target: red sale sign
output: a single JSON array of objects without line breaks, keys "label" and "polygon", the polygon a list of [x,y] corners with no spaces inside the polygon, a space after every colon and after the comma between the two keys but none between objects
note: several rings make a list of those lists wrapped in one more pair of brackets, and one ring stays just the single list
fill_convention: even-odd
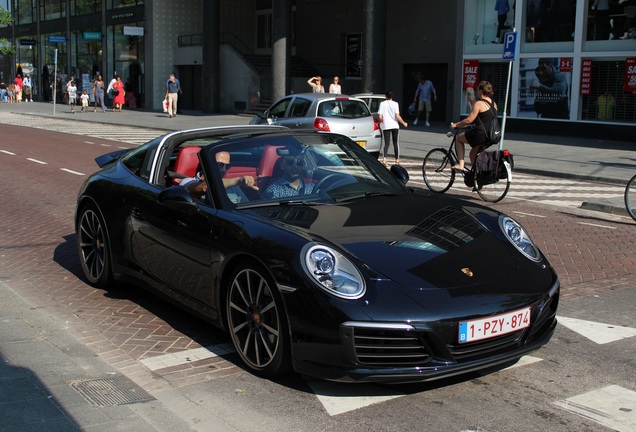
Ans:
[{"label": "red sale sign", "polygon": [[636,58],[626,58],[626,68],[624,86],[624,92],[636,92]]},{"label": "red sale sign", "polygon": [[580,93],[583,95],[591,95],[592,69],[592,60],[586,59],[582,61],[581,78]]},{"label": "red sale sign", "polygon": [[478,83],[479,60],[464,60],[463,79],[463,88],[465,89],[469,87],[476,88]]}]

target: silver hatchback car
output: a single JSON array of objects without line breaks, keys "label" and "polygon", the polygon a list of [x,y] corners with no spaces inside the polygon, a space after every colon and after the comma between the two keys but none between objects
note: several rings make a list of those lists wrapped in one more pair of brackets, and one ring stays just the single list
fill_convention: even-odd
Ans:
[{"label": "silver hatchback car", "polygon": [[371,153],[377,157],[380,151],[381,141],[381,133],[379,123],[373,116],[363,100],[345,95],[318,93],[301,93],[287,96],[277,101],[269,108],[252,119],[250,124],[271,124],[280,125],[293,129],[315,130],[336,133],[347,136]]}]

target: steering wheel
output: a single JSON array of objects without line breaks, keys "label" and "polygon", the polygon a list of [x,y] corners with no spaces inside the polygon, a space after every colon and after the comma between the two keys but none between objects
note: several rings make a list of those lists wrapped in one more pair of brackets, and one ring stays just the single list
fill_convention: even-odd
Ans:
[{"label": "steering wheel", "polygon": [[[322,186],[324,186],[327,182],[329,180],[336,177],[344,177],[339,181],[344,181],[349,180],[348,176],[344,174],[340,173],[333,173],[326,176],[319,181],[313,188],[314,192],[318,193],[320,190]],[[333,183],[336,184],[335,180]]]}]

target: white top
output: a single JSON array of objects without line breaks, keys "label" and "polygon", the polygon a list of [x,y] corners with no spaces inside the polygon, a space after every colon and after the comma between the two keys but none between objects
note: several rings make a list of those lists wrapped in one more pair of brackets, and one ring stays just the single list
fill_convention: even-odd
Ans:
[{"label": "white top", "polygon": [[341,94],[341,85],[337,84],[331,84],[329,90],[330,93],[335,94]]},{"label": "white top", "polygon": [[399,124],[396,118],[397,114],[399,114],[399,104],[392,100],[386,100],[381,102],[379,106],[378,114],[382,115],[382,130],[399,129]]}]

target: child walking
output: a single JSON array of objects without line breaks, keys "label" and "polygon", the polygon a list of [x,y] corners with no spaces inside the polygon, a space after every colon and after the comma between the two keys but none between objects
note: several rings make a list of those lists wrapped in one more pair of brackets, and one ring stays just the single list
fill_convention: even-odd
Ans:
[{"label": "child walking", "polygon": [[71,81],[67,87],[68,98],[68,102],[70,106],[71,110],[71,113],[75,113],[75,107],[77,95],[77,89],[75,81]]},{"label": "child walking", "polygon": [[80,97],[82,108],[81,107],[81,112],[88,112],[89,100],[90,98],[88,94],[86,89],[84,89],[82,94]]}]

